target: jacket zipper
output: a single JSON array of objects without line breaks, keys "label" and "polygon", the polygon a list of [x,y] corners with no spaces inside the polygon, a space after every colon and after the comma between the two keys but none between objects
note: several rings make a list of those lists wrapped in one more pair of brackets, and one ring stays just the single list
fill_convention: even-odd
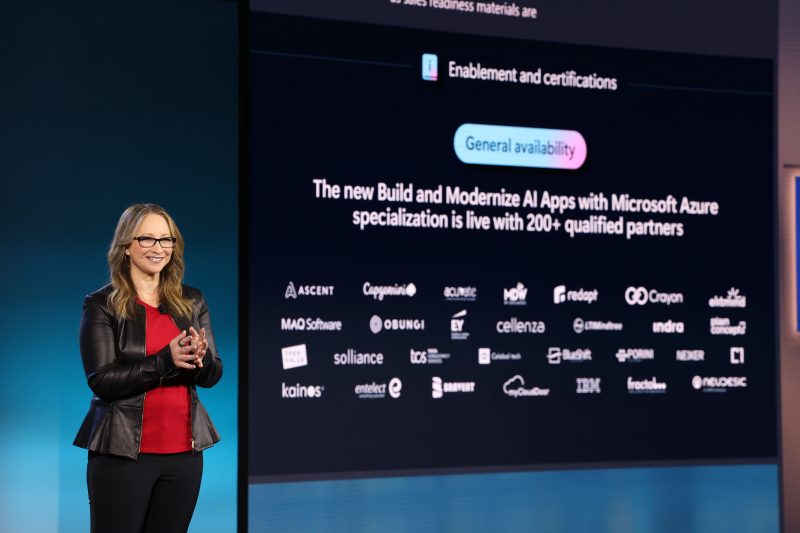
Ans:
[{"label": "jacket zipper", "polygon": [[[193,404],[190,386],[187,386],[187,391],[189,395],[190,406],[189,413],[190,430],[191,438],[191,448],[193,453],[196,453],[195,446],[195,441],[193,431],[193,417],[192,412],[193,408]],[[180,331],[182,331],[175,321],[171,314],[170,317],[176,327]]]}]

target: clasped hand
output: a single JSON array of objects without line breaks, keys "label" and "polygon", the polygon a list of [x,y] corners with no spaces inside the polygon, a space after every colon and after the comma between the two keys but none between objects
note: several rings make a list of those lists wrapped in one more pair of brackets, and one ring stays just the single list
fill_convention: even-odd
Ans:
[{"label": "clasped hand", "polygon": [[169,343],[173,362],[175,367],[188,369],[203,368],[203,359],[208,348],[205,329],[202,327],[199,333],[191,326],[188,332],[184,330]]}]

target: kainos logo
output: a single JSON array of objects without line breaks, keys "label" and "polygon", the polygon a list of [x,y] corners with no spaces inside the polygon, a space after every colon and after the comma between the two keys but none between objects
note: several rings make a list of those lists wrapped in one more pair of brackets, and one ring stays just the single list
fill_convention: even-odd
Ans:
[{"label": "kainos logo", "polygon": [[464,330],[465,317],[468,311],[464,309],[454,314],[451,319],[450,322],[451,339],[456,340],[465,340],[469,337],[469,333]]},{"label": "kainos logo", "polygon": [[282,361],[284,370],[300,367],[309,365],[308,364],[306,344],[301,344],[299,345],[291,346],[282,348]]},{"label": "kainos logo", "polygon": [[478,353],[478,363],[484,365],[489,364],[493,361],[518,361],[522,359],[521,353],[517,352],[495,352],[488,348],[479,348]]},{"label": "kainos logo", "polygon": [[744,347],[730,347],[730,364],[744,364],[745,360],[745,354]]},{"label": "kainos logo", "polygon": [[630,305],[644,305],[648,303],[669,305],[683,303],[684,297],[682,293],[666,293],[660,292],[654,289],[649,290],[644,287],[637,287],[629,286],[625,292],[625,300]]},{"label": "kainos logo", "polygon": [[418,350],[410,349],[410,362],[413,364],[442,364],[446,360],[450,358],[450,354],[440,352],[435,348],[428,348],[425,350]]},{"label": "kainos logo", "polygon": [[302,385],[298,383],[294,385],[287,385],[286,383],[282,383],[282,388],[281,397],[288,399],[297,399],[304,398],[313,399],[322,397],[325,387],[316,385]]},{"label": "kainos logo", "polygon": [[472,302],[477,300],[477,288],[468,286],[449,286],[444,288],[443,294],[446,301]]},{"label": "kainos logo", "polygon": [[519,375],[515,375],[503,384],[503,391],[506,395],[514,398],[525,397],[539,397],[548,396],[551,390],[539,387],[525,388],[525,381],[523,377]]},{"label": "kainos logo", "polygon": [[656,321],[652,323],[652,329],[653,333],[676,333],[681,334],[685,332],[684,322],[679,322],[668,320],[669,321],[660,322]]},{"label": "kainos logo", "polygon": [[372,333],[377,334],[384,330],[391,331],[423,331],[425,328],[425,319],[381,319],[381,317],[377,315],[373,315],[370,320],[370,329]]},{"label": "kainos logo", "polygon": [[432,398],[437,399],[442,398],[444,394],[453,393],[470,393],[474,392],[476,384],[475,382],[445,382],[439,377],[434,376],[432,379]]},{"label": "kainos logo", "polygon": [[528,290],[521,282],[518,282],[516,286],[508,289],[503,289],[503,299],[505,305],[527,305],[526,299]]},{"label": "kainos logo", "polygon": [[576,333],[580,334],[586,331],[621,331],[623,328],[623,324],[618,322],[608,321],[591,321],[580,318],[576,318],[573,322],[573,328]]},{"label": "kainos logo", "polygon": [[709,307],[716,308],[746,308],[746,297],[741,295],[740,294],[740,290],[732,287],[728,291],[726,296],[715,296],[709,299],[708,303]]},{"label": "kainos logo", "polygon": [[400,398],[402,387],[402,383],[400,379],[395,377],[390,380],[389,383],[379,383],[375,382],[356,385],[354,391],[357,396],[362,399],[381,399],[386,397],[388,391],[388,393],[391,398]]},{"label": "kainos logo", "polygon": [[703,377],[695,375],[692,379],[692,385],[695,390],[702,390],[703,392],[718,393],[724,393],[731,388],[747,388],[747,377],[743,376],[735,377]]},{"label": "kainos logo", "polygon": [[554,304],[559,304],[567,302],[584,302],[590,304],[597,301],[599,293],[598,290],[586,290],[582,288],[577,290],[567,290],[566,285],[559,285],[554,288],[553,295]]},{"label": "kainos logo", "polygon": [[646,360],[654,360],[654,349],[634,348],[620,348],[617,352],[615,357],[617,358],[619,362],[624,363],[629,361],[636,362],[640,362]]},{"label": "kainos logo", "polygon": [[595,377],[578,377],[576,380],[576,394],[601,394],[601,378]]},{"label": "kainos logo", "polygon": [[705,354],[704,350],[697,349],[697,350],[678,349],[676,352],[676,360],[684,362],[700,362],[705,360]]},{"label": "kainos logo", "polygon": [[365,282],[362,289],[365,296],[372,296],[375,300],[382,301],[387,296],[397,296],[412,297],[416,294],[417,290],[414,283],[389,285],[381,286],[375,285],[371,285],[370,282]]},{"label": "kainos logo", "polygon": [[327,321],[320,318],[300,318],[281,318],[281,329],[285,331],[342,331],[342,321]]},{"label": "kainos logo", "polygon": [[714,317],[710,319],[710,333],[713,335],[728,335],[733,336],[744,335],[746,332],[746,321],[740,321],[738,325],[732,325],[731,320],[727,318]]},{"label": "kainos logo", "polygon": [[506,321],[498,321],[496,324],[496,330],[498,333],[505,334],[511,333],[520,334],[524,333],[529,334],[540,334],[545,332],[545,323],[541,321],[532,321],[520,320],[515,317],[513,317]]},{"label": "kainos logo", "polygon": [[334,359],[334,365],[382,365],[384,361],[384,355],[381,353],[361,353],[351,348],[342,353],[335,353],[333,357]]},{"label": "kainos logo", "polygon": [[293,282],[290,281],[285,291],[285,299],[296,299],[300,296],[334,296],[334,285],[301,285],[296,288]]},{"label": "kainos logo", "polygon": [[655,376],[649,379],[635,380],[629,376],[627,382],[627,389],[629,394],[640,394],[644,393],[657,394],[664,394],[667,390],[667,384],[663,382],[659,382]]},{"label": "kainos logo", "polygon": [[557,347],[549,347],[547,355],[548,364],[561,364],[562,360],[568,362],[578,363],[592,360],[591,350],[587,349],[576,349],[574,350],[564,349]]}]

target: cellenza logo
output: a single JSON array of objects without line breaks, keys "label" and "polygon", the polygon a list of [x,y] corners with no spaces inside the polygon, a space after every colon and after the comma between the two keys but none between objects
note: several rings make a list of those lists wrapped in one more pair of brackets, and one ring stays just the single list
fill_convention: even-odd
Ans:
[{"label": "cellenza logo", "polygon": [[377,315],[373,315],[370,320],[370,329],[372,333],[377,334],[384,330],[391,331],[421,331],[425,329],[425,319],[381,319],[381,317]]},{"label": "cellenza logo", "polygon": [[514,398],[525,397],[539,397],[548,396],[551,390],[538,387],[526,388],[524,387],[525,381],[523,377],[519,375],[516,375],[504,383],[503,388],[503,392],[507,395]]},{"label": "cellenza logo", "polygon": [[545,332],[545,323],[540,321],[530,321],[520,320],[515,317],[513,317],[506,321],[498,321],[496,324],[496,331],[502,334],[511,333],[515,333],[519,334],[523,333],[534,334],[540,334]]},{"label": "cellenza logo", "polygon": [[597,301],[599,292],[596,290],[586,290],[582,288],[577,290],[567,290],[565,284],[554,287],[553,298],[555,304],[559,304],[567,302],[584,302],[590,304]]},{"label": "cellenza logo", "polygon": [[654,289],[649,290],[644,287],[637,287],[629,286],[625,292],[625,300],[630,305],[644,305],[648,303],[669,305],[683,303],[684,299],[683,293],[663,293]]},{"label": "cellenza logo", "polygon": [[365,282],[362,288],[364,296],[372,296],[375,300],[382,301],[387,296],[399,296],[412,297],[416,294],[417,289],[414,283],[389,285],[379,286],[370,284],[370,282]]},{"label": "cellenza logo", "polygon": [[281,329],[285,331],[341,331],[342,327],[342,321],[327,321],[320,318],[300,318],[281,318]]},{"label": "cellenza logo", "polygon": [[630,394],[652,393],[657,393],[662,394],[667,392],[667,384],[663,382],[659,382],[655,376],[649,379],[639,380],[635,380],[629,376],[627,383],[627,389]]},{"label": "cellenza logo", "polygon": [[312,385],[302,385],[298,383],[294,385],[287,385],[286,383],[282,383],[282,388],[281,397],[289,399],[309,398],[310,399],[323,397],[324,386]]},{"label": "cellenza logo", "polygon": [[747,376],[729,377],[703,377],[695,375],[692,379],[692,387],[697,390],[702,390],[706,392],[725,392],[730,388],[747,388]]},{"label": "cellenza logo", "polygon": [[301,296],[334,296],[334,285],[302,285],[295,287],[294,283],[290,281],[285,291],[285,299],[295,299]]},{"label": "cellenza logo", "polygon": [[746,297],[740,294],[740,290],[732,287],[728,291],[726,296],[715,296],[709,299],[708,303],[709,307],[718,308],[746,308]]},{"label": "cellenza logo", "polygon": [[444,382],[441,377],[434,376],[432,379],[432,398],[437,399],[442,398],[445,393],[470,393],[474,392],[476,384],[475,382]]}]

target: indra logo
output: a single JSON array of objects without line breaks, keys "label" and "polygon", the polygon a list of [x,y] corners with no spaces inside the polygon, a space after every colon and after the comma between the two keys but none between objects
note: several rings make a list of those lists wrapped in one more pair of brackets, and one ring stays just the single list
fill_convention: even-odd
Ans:
[{"label": "indra logo", "polygon": [[553,300],[555,304],[559,304],[567,302],[582,302],[590,304],[598,300],[599,290],[586,290],[582,288],[577,290],[570,290],[568,291],[565,285],[559,285],[554,288],[553,295]]},{"label": "indra logo", "polygon": [[441,352],[436,348],[428,348],[425,350],[418,350],[410,349],[410,360],[411,364],[441,364],[446,360],[450,358],[450,354]]},{"label": "indra logo", "polygon": [[285,299],[296,299],[300,296],[333,296],[334,292],[334,285],[300,285],[296,288],[294,283],[290,281],[285,291]]},{"label": "indra logo", "polygon": [[697,375],[692,378],[692,387],[696,390],[702,390],[703,392],[718,393],[724,393],[731,388],[747,388],[747,376],[727,377],[702,377]]},{"label": "indra logo", "polygon": [[300,367],[308,365],[307,351],[305,343],[299,345],[291,346],[282,348],[282,361],[284,370]]},{"label": "indra logo", "polygon": [[364,295],[373,297],[376,300],[383,301],[386,296],[395,296],[412,297],[416,294],[417,290],[415,283],[387,285],[373,285],[368,281],[363,284],[362,290]]},{"label": "indra logo", "polygon": [[745,308],[747,301],[746,297],[740,294],[740,290],[737,288],[731,287],[725,296],[714,296],[708,300],[709,307],[718,308]]},{"label": "indra logo", "polygon": [[550,389],[542,388],[536,386],[529,388],[525,388],[525,381],[523,377],[519,375],[515,375],[503,384],[503,392],[508,396],[513,398],[526,397],[541,397],[548,396],[550,392]]},{"label": "indra logo", "polygon": [[601,378],[597,377],[578,377],[576,380],[576,394],[601,394]]},{"label": "indra logo", "polygon": [[653,333],[667,333],[665,334],[675,333],[682,334],[685,330],[684,322],[668,320],[669,321],[656,321],[652,323],[652,329]]},{"label": "indra logo", "polygon": [[421,331],[425,330],[425,319],[399,319],[395,318],[389,319],[383,319],[377,315],[373,315],[370,320],[369,326],[373,334],[377,334],[384,330],[389,331]]},{"label": "indra logo", "polygon": [[521,282],[517,282],[516,286],[508,289],[503,289],[503,299],[505,305],[527,305],[526,299],[528,290]]},{"label": "indra logo", "polygon": [[321,398],[325,388],[324,386],[314,385],[302,385],[298,383],[294,385],[287,385],[286,383],[282,383],[281,397],[285,399],[299,399],[303,398],[314,399]]},{"label": "indra logo", "polygon": [[629,286],[624,293],[625,299],[628,305],[645,305],[649,303],[654,304],[660,304],[669,305],[683,303],[684,299],[683,293],[668,293],[660,292],[654,289],[649,290],[644,287],[637,287]]},{"label": "indra logo", "polygon": [[439,376],[434,376],[432,379],[432,398],[437,399],[443,398],[444,394],[453,393],[470,393],[474,392],[476,384],[475,382],[444,382]]},{"label": "indra logo", "polygon": [[443,293],[445,300],[450,301],[472,302],[477,300],[477,288],[469,286],[449,286],[444,288]]}]

